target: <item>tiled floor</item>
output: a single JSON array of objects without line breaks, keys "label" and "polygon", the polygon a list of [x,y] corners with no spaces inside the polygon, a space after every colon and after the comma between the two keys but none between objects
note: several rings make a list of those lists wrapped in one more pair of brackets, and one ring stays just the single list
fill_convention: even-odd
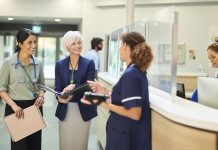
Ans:
[{"label": "tiled floor", "polygon": [[[52,93],[47,92],[45,96],[44,112],[44,116],[43,117],[46,123],[46,127],[47,128],[43,129],[42,143],[42,150],[59,150],[59,142],[58,129],[58,121],[56,117],[54,116],[56,107],[56,101],[54,95],[50,94]],[[4,103],[0,102],[0,150],[10,150],[10,146],[9,141],[10,143],[10,138],[5,126],[3,119],[4,109]],[[96,133],[96,121],[94,118],[92,121],[90,132],[89,141],[88,150],[101,150],[100,146],[99,145]]]}]

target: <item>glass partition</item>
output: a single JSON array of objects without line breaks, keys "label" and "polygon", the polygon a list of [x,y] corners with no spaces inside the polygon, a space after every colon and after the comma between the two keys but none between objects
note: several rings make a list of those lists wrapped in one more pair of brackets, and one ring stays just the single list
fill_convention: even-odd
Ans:
[{"label": "glass partition", "polygon": [[108,73],[115,77],[119,76],[118,75],[119,57],[119,40],[120,30],[118,30],[116,31],[112,33],[111,32],[109,43],[108,59]]},{"label": "glass partition", "polygon": [[124,69],[125,69],[126,65],[121,62],[119,58],[119,53],[120,35],[124,32],[128,32],[135,31],[141,33],[145,38],[147,42],[151,47],[154,55],[154,59],[151,66],[148,71],[148,75],[149,83],[152,86],[162,90],[172,95],[176,95],[176,64],[176,56],[177,34],[177,16],[173,7],[170,8],[164,9],[153,15],[141,21],[136,22],[133,24],[112,32],[110,36],[109,46],[108,67],[108,73],[116,77],[119,77]]},{"label": "glass partition", "polygon": [[146,34],[146,39],[153,51],[154,57],[153,63],[152,63],[148,74],[149,78],[149,82],[151,86],[155,87],[171,94],[174,96],[176,95],[176,71],[177,73],[176,66],[176,56],[177,34],[177,16],[175,12],[173,7],[172,7],[160,11],[149,18],[147,19],[146,26],[147,31]]}]

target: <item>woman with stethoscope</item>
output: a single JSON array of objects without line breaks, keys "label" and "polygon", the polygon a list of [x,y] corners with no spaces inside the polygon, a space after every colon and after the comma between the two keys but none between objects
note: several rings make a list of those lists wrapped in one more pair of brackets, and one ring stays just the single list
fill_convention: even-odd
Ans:
[{"label": "woman with stethoscope", "polygon": [[[40,108],[42,113],[42,106],[44,102],[44,91],[39,89],[36,84],[44,84],[43,66],[37,58],[33,56],[36,46],[36,39],[35,35],[31,30],[27,29],[21,29],[17,34],[17,40],[16,53],[10,57],[5,60],[0,70],[0,95],[6,103],[5,112],[5,116],[15,113],[17,118],[20,119],[24,118],[25,116],[23,109],[32,105],[35,105]],[[39,131],[17,142],[13,142],[11,139],[11,150],[41,150],[41,131]]]}]

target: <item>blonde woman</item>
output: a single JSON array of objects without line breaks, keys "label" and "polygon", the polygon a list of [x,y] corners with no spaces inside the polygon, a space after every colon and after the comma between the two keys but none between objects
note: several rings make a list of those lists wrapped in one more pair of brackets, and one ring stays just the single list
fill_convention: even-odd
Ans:
[{"label": "blonde woman", "polygon": [[[83,96],[83,92],[77,95],[73,95],[73,97],[69,97],[65,99],[58,98],[58,104],[56,112],[56,115],[59,119],[60,150],[87,150],[89,133],[90,125],[90,120],[96,116],[97,116],[96,107],[92,106],[86,105],[80,102],[80,100]],[[82,50],[82,39],[81,34],[77,31],[68,31],[63,37],[63,44],[65,49],[69,52],[69,56],[66,58],[57,62],[55,68],[55,90],[59,92],[66,92],[84,83],[88,80],[94,80],[95,76],[95,66],[93,61],[83,57],[80,55]]]}]

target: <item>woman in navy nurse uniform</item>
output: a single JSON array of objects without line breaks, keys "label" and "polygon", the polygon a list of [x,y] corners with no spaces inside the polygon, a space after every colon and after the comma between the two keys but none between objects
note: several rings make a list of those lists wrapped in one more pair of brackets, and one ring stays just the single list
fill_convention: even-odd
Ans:
[{"label": "woman in navy nurse uniform", "polygon": [[[122,61],[126,62],[128,67],[120,78],[118,82],[113,88],[111,98],[111,103],[104,102],[99,105],[110,110],[110,116],[107,123],[106,132],[107,136],[106,141],[106,150],[151,150],[151,117],[149,105],[148,82],[146,75],[146,71],[150,65],[153,58],[152,52],[150,47],[146,43],[144,37],[140,33],[134,32],[129,32],[131,33],[126,33],[121,36],[122,43],[120,49],[120,57]],[[97,93],[107,94],[110,93],[103,85],[98,82],[93,82],[89,81],[90,85],[93,91]],[[82,103],[90,104],[89,102],[82,98]]]},{"label": "woman in navy nurse uniform", "polygon": [[[87,150],[89,133],[91,121],[89,121],[97,115],[96,106],[88,106],[80,102],[80,100],[83,96],[83,93],[64,99],[58,98],[58,104],[56,112],[56,115],[59,119],[59,132],[60,150]],[[63,45],[65,49],[69,52],[69,56],[66,58],[57,62],[55,68],[55,90],[59,92],[66,92],[84,83],[88,80],[94,80],[95,76],[95,67],[93,61],[83,57],[80,54],[82,50],[82,38],[81,34],[77,31],[68,31],[63,37]]]}]

